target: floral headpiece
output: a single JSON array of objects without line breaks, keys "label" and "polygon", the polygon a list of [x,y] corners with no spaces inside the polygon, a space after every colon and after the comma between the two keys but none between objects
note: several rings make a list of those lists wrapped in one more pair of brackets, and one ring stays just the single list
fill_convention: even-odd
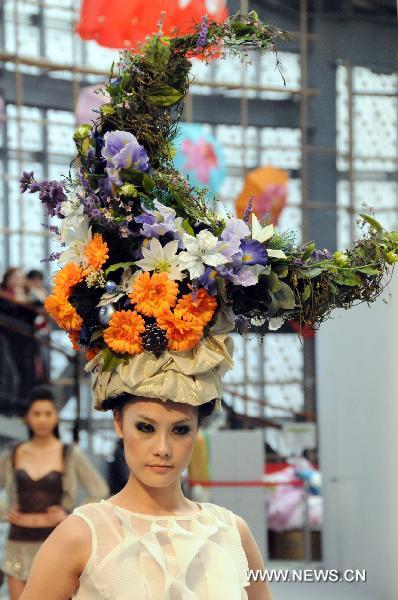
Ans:
[{"label": "floral headpiece", "polygon": [[337,306],[348,307],[357,301],[373,301],[382,289],[382,275],[398,258],[398,232],[386,232],[373,217],[362,215],[369,229],[350,251],[331,254],[326,250],[318,251],[313,243],[297,247],[294,232],[275,233],[273,225],[258,221],[249,204],[244,219],[232,217],[224,221],[206,205],[206,190],[192,188],[186,178],[173,168],[173,144],[189,84],[190,58],[199,57],[205,60],[229,53],[239,53],[244,60],[250,47],[262,51],[273,46],[276,39],[286,37],[284,32],[260,22],[256,13],[234,15],[221,25],[205,17],[189,35],[170,38],[157,33],[135,52],[121,51],[119,62],[112,69],[106,91],[110,101],[102,106],[96,122],[79,126],[74,135],[77,149],[76,174],[61,182],[35,180],[32,172],[22,174],[21,191],[38,192],[50,215],[60,218],[59,227],[51,227],[61,241],[61,252],[54,256],[63,267],[55,274],[53,291],[46,302],[46,309],[60,327],[67,331],[76,349],[85,348],[89,362],[86,368],[93,371],[93,389],[98,409],[105,399],[121,392],[199,404],[221,396],[221,375],[232,366],[232,345],[227,333],[233,329],[273,330],[287,319],[314,328]]}]

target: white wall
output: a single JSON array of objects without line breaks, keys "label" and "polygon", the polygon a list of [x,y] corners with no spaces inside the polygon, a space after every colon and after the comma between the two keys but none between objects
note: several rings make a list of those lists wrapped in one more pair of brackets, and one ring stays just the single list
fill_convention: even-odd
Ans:
[{"label": "white wall", "polygon": [[[324,485],[323,490],[325,505],[324,548],[324,562],[326,567],[367,569],[368,580],[364,588],[376,600],[396,600],[398,596],[398,333],[398,269],[388,289],[393,296],[388,306],[380,299],[370,307],[365,304],[347,311],[339,310],[334,313],[334,319],[323,324],[317,335],[317,367],[320,449]],[[381,296],[388,300],[388,291]]]}]

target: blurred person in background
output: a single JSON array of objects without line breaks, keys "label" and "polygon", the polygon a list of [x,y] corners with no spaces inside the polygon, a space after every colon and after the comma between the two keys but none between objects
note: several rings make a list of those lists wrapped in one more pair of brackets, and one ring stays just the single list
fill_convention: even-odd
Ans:
[{"label": "blurred person in background", "polygon": [[23,272],[21,268],[12,267],[7,269],[3,277],[0,287],[3,297],[8,298],[17,302],[28,302],[28,297],[25,290],[26,288],[26,280]]},{"label": "blurred person in background", "polygon": [[44,274],[40,271],[35,269],[31,269],[26,275],[26,286],[28,301],[37,306],[43,306],[45,300],[48,295],[48,291],[44,284]]},{"label": "blurred person in background", "polygon": [[48,345],[41,340],[47,340],[51,330],[51,326],[47,314],[44,309],[44,303],[49,293],[44,284],[44,276],[43,272],[36,269],[32,269],[26,273],[26,290],[28,302],[32,304],[38,311],[34,324],[36,339],[34,346],[34,370],[37,383],[46,382],[49,380],[50,363],[50,355]]},{"label": "blurred person in background", "polygon": [[108,495],[108,487],[101,475],[95,470],[81,450],[77,446],[63,444],[59,437],[58,425],[59,417],[52,390],[49,386],[41,386],[33,389],[31,393],[25,419],[29,434],[27,441],[11,445],[0,454],[0,487],[6,491],[7,503],[4,516],[10,524],[2,570],[7,575],[10,600],[17,600],[23,591],[33,559],[41,545],[60,522],[64,520],[77,504],[76,499],[79,486],[84,489],[86,496],[82,503],[98,501]]}]

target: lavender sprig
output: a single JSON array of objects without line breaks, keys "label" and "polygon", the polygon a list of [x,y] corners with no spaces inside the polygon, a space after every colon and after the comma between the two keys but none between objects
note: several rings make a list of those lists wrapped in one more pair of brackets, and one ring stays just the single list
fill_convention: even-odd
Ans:
[{"label": "lavender sprig", "polygon": [[202,19],[198,37],[197,42],[196,51],[199,52],[204,48],[207,42],[208,28],[208,20],[207,16],[203,16]]},{"label": "lavender sprig", "polygon": [[246,224],[248,224],[250,219],[250,216],[253,210],[254,197],[255,196],[251,195],[248,202],[247,206],[245,210],[243,219]]},{"label": "lavender sprig", "polygon": [[60,252],[53,252],[46,258],[41,259],[40,262],[43,263],[55,261],[59,259],[62,253]]},{"label": "lavender sprig", "polygon": [[46,207],[49,215],[64,218],[60,211],[62,203],[68,199],[64,192],[64,187],[61,183],[57,181],[43,180],[39,182],[34,179],[33,171],[31,172],[24,172],[20,180],[20,187],[21,193],[28,191],[31,193],[39,192],[39,197],[41,201]]}]

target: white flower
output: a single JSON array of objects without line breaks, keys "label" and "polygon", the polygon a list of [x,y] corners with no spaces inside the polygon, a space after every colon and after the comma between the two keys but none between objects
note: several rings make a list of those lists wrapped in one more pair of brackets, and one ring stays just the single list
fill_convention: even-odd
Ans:
[{"label": "white flower", "polygon": [[[252,217],[252,239],[263,243],[271,239],[274,234],[274,228],[273,224],[263,227],[258,220],[255,214],[253,212]],[[269,257],[278,258],[287,258],[284,252],[281,250],[266,248]]]},{"label": "white flower", "polygon": [[77,196],[73,196],[70,200],[63,202],[60,209],[60,213],[65,217],[62,221],[64,228],[67,227],[72,229],[74,228],[78,228],[84,219],[83,206]]},{"label": "white flower", "polygon": [[163,247],[157,238],[151,238],[149,249],[142,246],[142,253],[144,258],[134,263],[144,271],[153,271],[158,273],[163,272],[167,272],[172,280],[180,280],[184,277],[181,272],[177,254],[178,246],[178,240],[171,241],[164,246]]},{"label": "white flower", "polygon": [[205,265],[216,267],[221,264],[225,264],[229,261],[221,252],[222,245],[217,238],[209,230],[202,230],[194,237],[184,232],[183,239],[186,251],[179,253],[180,267],[188,270],[192,279],[199,277],[205,272]]},{"label": "white flower", "polygon": [[78,227],[72,227],[68,216],[62,220],[60,227],[60,236],[62,241],[70,247],[62,253],[58,260],[61,265],[67,262],[74,262],[84,267],[87,267],[87,259],[85,255],[85,250],[87,243],[92,239],[92,234],[87,215],[83,215],[82,219]]},{"label": "white flower", "polygon": [[285,320],[281,317],[274,317],[269,319],[269,326],[268,326],[270,331],[277,331],[283,325],[284,321]]}]

